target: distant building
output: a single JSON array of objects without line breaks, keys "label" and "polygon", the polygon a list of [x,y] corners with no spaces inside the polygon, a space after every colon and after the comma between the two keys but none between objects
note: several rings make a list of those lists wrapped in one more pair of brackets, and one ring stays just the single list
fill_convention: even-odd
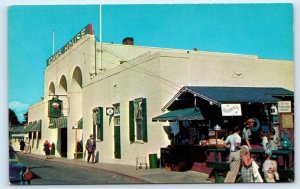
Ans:
[{"label": "distant building", "polygon": [[[162,114],[161,110],[183,86],[264,87],[278,87],[294,91],[294,61],[260,59],[253,55],[245,55],[197,51],[197,49],[191,50],[170,49],[138,46],[133,44],[133,38],[128,38],[121,44],[95,43],[95,37],[92,32],[92,25],[88,25],[55,54],[47,60],[47,66],[44,73],[44,100],[29,107],[28,121],[35,124],[40,123],[41,127],[35,130],[31,123],[32,130],[28,130],[32,145],[32,153],[43,154],[43,141],[47,139],[55,145],[53,154],[58,157],[74,158],[74,152],[82,149],[91,133],[95,135],[97,143],[96,155],[99,162],[135,165],[135,157],[140,156],[147,156],[154,153],[160,155],[160,148],[170,144],[168,133],[164,131],[164,126],[169,126],[169,122],[152,122],[152,118]],[[84,146],[81,154],[77,154],[79,158],[84,158]],[[60,113],[51,116],[55,110]],[[75,144],[77,139],[79,145]]]}]

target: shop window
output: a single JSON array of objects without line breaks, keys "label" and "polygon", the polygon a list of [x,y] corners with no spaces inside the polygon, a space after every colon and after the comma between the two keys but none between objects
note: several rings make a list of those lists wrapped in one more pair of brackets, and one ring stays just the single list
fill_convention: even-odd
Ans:
[{"label": "shop window", "polygon": [[139,98],[129,102],[129,114],[130,120],[129,118],[130,124],[129,122],[130,130],[130,140],[131,142],[140,141],[147,142],[147,113],[146,98]]},{"label": "shop window", "polygon": [[29,132],[29,139],[32,139],[32,132]]},{"label": "shop window", "polygon": [[114,117],[114,126],[120,126],[120,117],[118,116],[119,117]]},{"label": "shop window", "polygon": [[120,105],[118,102],[117,104],[113,104],[114,110],[114,116],[120,116]]}]

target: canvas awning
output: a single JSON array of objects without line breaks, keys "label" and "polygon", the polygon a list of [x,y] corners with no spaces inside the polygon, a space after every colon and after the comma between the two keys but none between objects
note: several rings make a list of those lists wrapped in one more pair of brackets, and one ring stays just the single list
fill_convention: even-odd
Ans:
[{"label": "canvas awning", "polygon": [[35,131],[40,132],[41,130],[41,121],[39,121],[35,123],[30,130],[30,132],[37,132]]},{"label": "canvas awning", "polygon": [[189,120],[204,120],[204,118],[199,108],[185,108],[187,109],[182,109],[171,111],[156,117],[152,118],[152,121],[172,121]]},{"label": "canvas awning", "polygon": [[78,122],[78,129],[83,129],[83,117],[81,117],[81,118]]},{"label": "canvas awning", "polygon": [[41,130],[41,125],[42,121],[40,120],[38,121],[29,122],[29,123],[24,129],[25,132],[40,132]]},{"label": "canvas awning", "polygon": [[49,128],[53,129],[56,128],[67,128],[67,117],[61,117],[57,118],[52,118],[50,119]]},{"label": "canvas awning", "polygon": [[14,126],[12,127],[8,130],[12,133],[27,133],[23,130],[25,130],[25,127],[23,126]]}]

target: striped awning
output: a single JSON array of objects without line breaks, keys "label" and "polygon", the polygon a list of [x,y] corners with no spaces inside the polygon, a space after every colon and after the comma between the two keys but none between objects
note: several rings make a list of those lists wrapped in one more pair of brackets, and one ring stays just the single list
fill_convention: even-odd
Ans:
[{"label": "striped awning", "polygon": [[24,128],[24,132],[39,132],[41,131],[41,127],[42,121],[40,120],[38,121],[29,122],[27,126]]},{"label": "striped awning", "polygon": [[50,119],[49,128],[53,129],[56,128],[67,128],[67,117],[62,117],[58,118],[52,118]]},{"label": "striped awning", "polygon": [[78,129],[83,129],[83,117],[81,117],[81,118],[78,122]]},{"label": "striped awning", "polygon": [[23,126],[14,126],[10,128],[9,131],[9,132],[14,133],[25,133],[24,129],[25,131],[25,127]]}]

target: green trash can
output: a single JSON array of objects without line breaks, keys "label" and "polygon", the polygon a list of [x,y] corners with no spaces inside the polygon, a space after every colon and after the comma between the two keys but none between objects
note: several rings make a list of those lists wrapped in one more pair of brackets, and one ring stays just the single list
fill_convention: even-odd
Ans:
[{"label": "green trash can", "polygon": [[158,161],[157,154],[149,154],[149,159],[150,169],[157,168],[158,168]]}]

